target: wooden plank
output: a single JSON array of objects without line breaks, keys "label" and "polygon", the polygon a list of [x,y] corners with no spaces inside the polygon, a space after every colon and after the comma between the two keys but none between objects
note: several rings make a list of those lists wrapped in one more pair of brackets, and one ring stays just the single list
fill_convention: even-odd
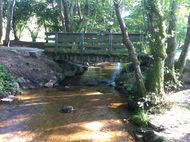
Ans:
[{"label": "wooden plank", "polygon": [[44,39],[47,41],[52,40],[50,41],[55,41],[55,37],[51,38],[52,37],[48,37]]},{"label": "wooden plank", "polygon": [[55,43],[45,43],[45,46],[50,47],[54,47],[55,45]]}]

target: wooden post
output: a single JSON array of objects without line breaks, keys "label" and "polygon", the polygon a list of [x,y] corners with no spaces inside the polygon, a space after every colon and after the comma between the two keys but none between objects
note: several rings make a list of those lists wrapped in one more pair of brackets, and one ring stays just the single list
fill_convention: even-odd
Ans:
[{"label": "wooden post", "polygon": [[55,47],[58,48],[58,33],[56,31],[55,36]]},{"label": "wooden post", "polygon": [[80,47],[81,53],[83,51],[84,43],[84,33],[80,33]]},{"label": "wooden post", "polygon": [[48,35],[49,34],[45,33],[46,37],[46,43],[48,43]]},{"label": "wooden post", "polygon": [[113,37],[112,32],[109,32],[109,50],[110,54],[112,51],[113,41]]}]

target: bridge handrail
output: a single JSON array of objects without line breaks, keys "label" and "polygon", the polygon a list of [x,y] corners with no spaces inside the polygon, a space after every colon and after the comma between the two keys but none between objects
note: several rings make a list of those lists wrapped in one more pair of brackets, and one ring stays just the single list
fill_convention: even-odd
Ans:
[{"label": "bridge handrail", "polygon": [[[92,32],[86,33],[81,32],[77,33],[69,32],[46,32],[45,35],[54,35],[52,34],[56,35],[55,34],[70,35],[80,35],[81,33],[87,35],[100,35],[105,34],[106,35],[110,34],[115,35],[121,35],[121,33],[106,32],[98,32],[100,33],[96,32]],[[137,36],[141,35],[145,36],[147,34],[139,33],[131,33],[128,35],[137,35]]]},{"label": "bridge handrail", "polygon": [[[122,34],[120,33],[104,32],[98,33],[94,32],[88,33],[73,33],[67,32],[69,33],[61,32],[47,32],[45,33],[46,37],[45,39],[47,44],[50,42],[48,41],[53,41],[51,44],[51,46],[53,46],[57,48],[66,46],[68,44],[72,46],[74,42],[77,44],[78,48],[80,48],[81,52],[84,48],[84,44],[87,44],[89,47],[93,45],[91,44],[96,44],[96,46],[106,46],[101,48],[103,48],[107,50],[105,51],[112,52],[113,48],[119,47],[121,48],[125,48],[122,42]],[[133,33],[134,34],[129,34],[129,36],[131,39],[135,41],[135,40],[142,41],[146,36],[145,34]],[[63,43],[64,41],[64,45]]]}]

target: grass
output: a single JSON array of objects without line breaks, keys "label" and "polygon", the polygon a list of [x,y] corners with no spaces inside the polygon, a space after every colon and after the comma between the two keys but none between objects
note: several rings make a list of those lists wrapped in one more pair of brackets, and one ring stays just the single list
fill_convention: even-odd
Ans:
[{"label": "grass", "polygon": [[149,121],[148,115],[145,111],[141,110],[140,110],[136,112],[131,116],[131,120],[135,125],[140,126],[147,126],[148,125],[148,121]]}]

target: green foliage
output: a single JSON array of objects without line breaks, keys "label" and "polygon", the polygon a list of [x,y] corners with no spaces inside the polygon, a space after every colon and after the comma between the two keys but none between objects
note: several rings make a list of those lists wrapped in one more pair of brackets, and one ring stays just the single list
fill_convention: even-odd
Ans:
[{"label": "green foliage", "polygon": [[123,70],[120,75],[117,76],[115,80],[116,84],[117,88],[116,86],[117,89],[122,91],[123,92],[127,94],[134,94],[135,90],[136,90],[135,87],[135,78],[133,70],[132,72],[130,72],[126,73],[126,70]]},{"label": "green foliage", "polygon": [[36,2],[33,7],[34,9],[34,13],[37,19],[37,23],[40,28],[40,26],[44,26],[44,27],[47,32],[47,28],[50,32],[53,31],[51,32],[56,32],[60,31],[60,26],[61,28],[59,18],[59,8],[57,4],[54,3],[56,2],[50,1],[36,1]]},{"label": "green foliage", "polygon": [[19,38],[20,38],[22,32],[26,26],[28,21],[33,15],[33,6],[35,2],[34,0],[16,0],[15,7],[14,6],[13,22],[13,28],[16,33],[13,34],[17,34],[19,35],[15,35]]},{"label": "green foliage", "polygon": [[131,121],[138,126],[147,126],[149,120],[148,115],[145,111],[141,110],[140,110],[136,112],[131,116]]},{"label": "green foliage", "polygon": [[3,65],[0,64],[0,97],[4,97],[11,94],[12,93],[16,91],[16,83],[12,75],[5,69]]},{"label": "green foliage", "polygon": [[[132,64],[130,63],[131,64],[127,64],[126,67],[124,67],[120,74],[116,77],[115,81],[116,85],[116,89],[117,89],[125,93],[126,94],[130,95],[132,94],[136,94],[137,92],[136,84],[136,80],[134,70]],[[144,81],[146,78],[146,74],[148,66],[147,64],[149,59],[149,56],[148,58],[146,57],[142,57],[142,55],[140,59],[139,59],[141,62],[141,68],[142,74],[143,76],[142,77]]]}]

